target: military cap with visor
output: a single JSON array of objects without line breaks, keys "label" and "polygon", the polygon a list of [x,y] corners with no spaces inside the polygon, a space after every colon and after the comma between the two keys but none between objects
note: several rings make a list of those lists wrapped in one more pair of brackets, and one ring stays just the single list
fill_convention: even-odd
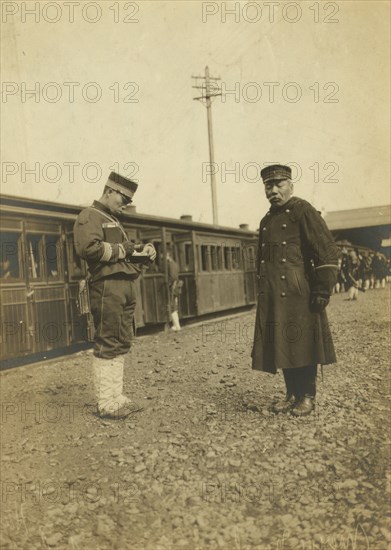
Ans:
[{"label": "military cap with visor", "polygon": [[291,180],[292,174],[291,168],[288,166],[277,164],[268,166],[261,170],[261,175],[264,185],[270,181]]},{"label": "military cap with visor", "polygon": [[135,193],[138,187],[138,184],[132,180],[129,179],[114,172],[111,172],[108,180],[106,186],[120,193],[126,197],[130,200],[132,199],[133,193]]}]

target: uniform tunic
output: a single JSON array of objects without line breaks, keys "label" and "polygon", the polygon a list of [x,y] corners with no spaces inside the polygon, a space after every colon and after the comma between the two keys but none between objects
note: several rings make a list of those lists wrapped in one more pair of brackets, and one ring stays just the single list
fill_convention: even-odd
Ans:
[{"label": "uniform tunic", "polygon": [[333,343],[325,311],[317,313],[310,306],[311,291],[326,296],[331,295],[337,276],[338,252],[332,237],[325,223],[318,212],[306,201],[293,196],[283,207],[272,207],[260,223],[257,263],[257,274],[259,281],[259,289],[252,357],[252,365],[253,369],[274,373],[279,369],[298,368],[312,365],[334,363],[336,359]]},{"label": "uniform tunic", "polygon": [[[110,359],[129,351],[133,332],[136,295],[134,281],[139,275],[141,271],[139,266],[124,258],[125,254],[123,245],[128,239],[123,227],[104,205],[95,200],[93,205],[83,210],[79,215],[74,225],[74,242],[77,253],[87,261],[90,274],[90,291],[91,311],[94,321],[95,330],[94,343],[94,355],[101,358]],[[133,252],[132,247],[128,244],[128,252]]]},{"label": "uniform tunic", "polygon": [[122,273],[129,279],[136,279],[139,275],[141,271],[139,267],[124,259],[120,259],[120,245],[128,240],[125,232],[122,226],[116,217],[111,214],[110,210],[98,201],[94,201],[93,205],[81,211],[74,225],[74,240],[75,248],[78,254],[87,261],[88,266],[92,281],[116,274]]}]

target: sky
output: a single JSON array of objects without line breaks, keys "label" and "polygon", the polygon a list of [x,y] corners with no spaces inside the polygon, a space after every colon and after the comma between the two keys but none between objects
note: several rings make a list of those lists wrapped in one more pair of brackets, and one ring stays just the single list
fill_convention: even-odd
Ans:
[{"label": "sky", "polygon": [[203,75],[207,65],[212,77],[218,77],[222,95],[213,99],[212,110],[218,216],[219,224],[234,227],[247,222],[255,230],[268,207],[258,170],[268,164],[281,163],[292,166],[296,195],[310,201],[319,211],[328,212],[390,203],[389,179],[390,124],[389,97],[390,5],[387,1],[293,2],[111,1],[93,2],[2,2],[2,193],[84,206],[99,198],[111,169],[139,181],[135,203],[140,213],[176,218],[189,213],[195,221],[212,223],[207,111],[203,103],[192,99],[198,95],[192,75]]}]

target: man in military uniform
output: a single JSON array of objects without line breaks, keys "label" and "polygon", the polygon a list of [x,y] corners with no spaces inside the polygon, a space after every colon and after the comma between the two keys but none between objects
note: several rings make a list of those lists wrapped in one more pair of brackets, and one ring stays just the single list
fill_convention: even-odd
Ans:
[{"label": "man in military uniform", "polygon": [[122,418],[143,408],[123,395],[124,356],[130,349],[133,330],[134,314],[136,303],[135,282],[141,271],[140,263],[152,261],[156,258],[156,252],[152,244],[136,245],[130,242],[124,229],[114,214],[121,214],[125,207],[130,204],[138,186],[135,182],[112,172],[104,189],[102,197],[80,213],[74,225],[74,240],[77,253],[87,261],[90,278],[89,282],[91,309],[95,327],[93,365],[94,384],[99,415],[108,418]]},{"label": "man in military uniform", "polygon": [[278,369],[282,369],[286,387],[286,398],[274,405],[274,413],[291,411],[294,416],[303,416],[311,413],[315,406],[317,365],[334,363],[336,358],[325,310],[337,279],[338,267],[338,252],[332,237],[320,214],[305,200],[292,196],[293,190],[290,167],[281,165],[271,165],[261,171],[267,197],[272,206],[260,223],[257,263],[257,274],[259,281],[259,291],[252,359],[252,368],[275,374]]}]

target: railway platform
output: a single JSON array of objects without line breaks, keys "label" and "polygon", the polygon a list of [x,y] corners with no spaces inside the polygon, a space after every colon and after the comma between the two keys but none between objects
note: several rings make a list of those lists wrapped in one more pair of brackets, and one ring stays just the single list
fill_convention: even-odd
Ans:
[{"label": "railway platform", "polygon": [[388,521],[391,480],[389,406],[389,312],[390,284],[386,288],[368,291],[355,302],[345,302],[346,294],[333,295],[328,311],[339,363],[324,368],[315,414],[301,420],[269,412],[271,399],[283,393],[282,377],[251,371],[250,363],[254,310],[226,318],[206,320],[177,333],[162,332],[137,338],[126,362],[125,392],[146,404],[145,411],[121,421],[102,420],[95,416],[91,388],[90,351],[86,350],[45,363],[37,363],[5,371],[1,375],[2,427],[2,549],[126,549],[169,550],[196,549],[279,550],[283,549],[325,550],[329,548],[386,550],[390,543]]}]

